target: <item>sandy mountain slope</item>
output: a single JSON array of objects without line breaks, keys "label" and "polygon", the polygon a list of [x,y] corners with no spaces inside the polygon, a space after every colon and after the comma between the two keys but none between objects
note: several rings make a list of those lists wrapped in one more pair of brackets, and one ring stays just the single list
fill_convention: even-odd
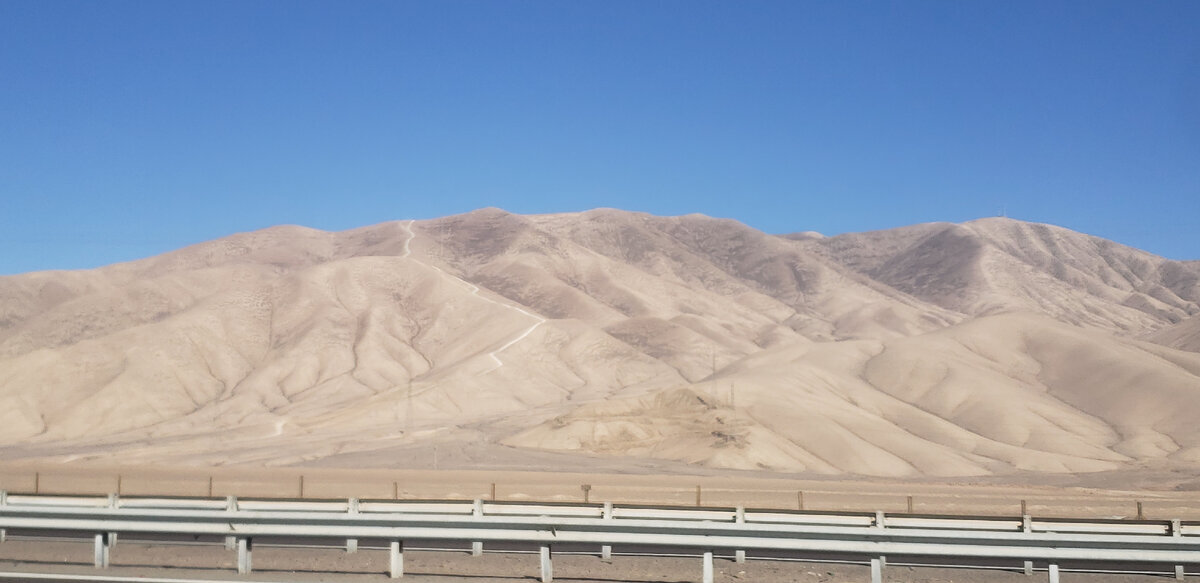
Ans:
[{"label": "sandy mountain slope", "polygon": [[1010,314],[987,317],[919,336],[887,340],[797,344],[766,351],[725,368],[715,379],[683,391],[589,405],[508,439],[514,445],[590,451],[621,451],[728,467],[907,476],[980,475],[1016,471],[1081,472],[1117,469],[1136,460],[1171,459],[1190,464],[1200,459],[1200,431],[1191,420],[1200,412],[1200,359],[1196,355],[1086,331],[1036,315]]},{"label": "sandy mountain slope", "polygon": [[661,217],[611,210],[525,217],[487,209],[437,220],[393,222],[337,233],[288,226],[241,234],[139,261],[80,272],[42,272],[0,278],[0,459],[120,459],[125,463],[354,464],[404,468],[449,462],[470,465],[586,464],[600,454],[643,468],[645,459],[737,469],[900,476],[1118,470],[1148,463],[1195,466],[1200,437],[1184,420],[1200,412],[1200,356],[1135,340],[1198,312],[1197,265],[1168,260],[1068,231],[1011,221],[931,225],[861,235],[776,237],[731,221],[698,216]]},{"label": "sandy mountain slope", "polygon": [[877,232],[850,234],[804,241],[806,248],[818,252],[857,272],[936,305],[973,316],[1021,310],[1046,314],[1067,323],[1128,333],[1157,329],[1200,313],[1200,263],[1172,261],[1112,242],[1050,225],[1029,223],[1003,218],[988,218],[961,224],[934,223]]},{"label": "sandy mountain slope", "polygon": [[1188,319],[1148,335],[1146,339],[1166,346],[1194,352],[1200,352],[1200,316],[1194,316]]}]

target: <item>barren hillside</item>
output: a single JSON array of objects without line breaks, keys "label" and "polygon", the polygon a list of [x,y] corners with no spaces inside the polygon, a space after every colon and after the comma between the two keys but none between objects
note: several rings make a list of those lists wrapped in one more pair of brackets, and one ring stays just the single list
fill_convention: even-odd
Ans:
[{"label": "barren hillside", "polygon": [[441,464],[585,467],[597,457],[668,470],[695,463],[714,468],[911,477],[1107,471],[1141,467],[1200,468],[1200,434],[1189,420],[1200,416],[1200,359],[1195,342],[1200,303],[1200,262],[1177,262],[1061,228],[998,218],[832,237],[767,235],[736,222],[700,216],[661,217],[611,210],[523,217],[489,209],[437,220],[391,222],[338,233],[289,226],[242,234],[134,262],[80,272],[40,272],[0,278],[0,459],[121,459],[127,463],[368,465],[375,467],[422,467]]}]

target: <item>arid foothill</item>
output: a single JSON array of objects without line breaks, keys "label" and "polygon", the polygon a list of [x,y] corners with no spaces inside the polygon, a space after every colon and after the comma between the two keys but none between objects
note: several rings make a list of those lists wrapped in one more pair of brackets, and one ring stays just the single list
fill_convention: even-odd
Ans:
[{"label": "arid foothill", "polygon": [[228,237],[141,260],[82,271],[47,271],[0,277],[0,460],[8,463],[526,470],[655,474],[701,473],[916,480],[964,480],[1168,489],[1200,487],[1200,261],[1175,261],[1061,227],[996,218],[824,237],[816,233],[766,234],[738,222],[699,215],[664,217],[614,210],[526,216],[488,209],[442,219],[388,222],[338,233],[287,225]]}]

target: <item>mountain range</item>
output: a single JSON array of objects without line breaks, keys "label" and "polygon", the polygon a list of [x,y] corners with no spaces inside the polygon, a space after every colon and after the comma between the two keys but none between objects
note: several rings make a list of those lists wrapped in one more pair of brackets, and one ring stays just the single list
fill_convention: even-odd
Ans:
[{"label": "mountain range", "polygon": [[141,260],[82,271],[47,271],[0,277],[0,460],[391,467],[626,468],[631,471],[754,470],[794,474],[942,478],[1200,469],[1200,261],[1176,261],[1060,227],[996,217],[825,237],[813,232],[769,235],[735,221],[695,215],[668,218],[603,208],[581,213],[525,216],[487,209],[441,219],[388,222],[338,233],[287,225],[223,238]]}]

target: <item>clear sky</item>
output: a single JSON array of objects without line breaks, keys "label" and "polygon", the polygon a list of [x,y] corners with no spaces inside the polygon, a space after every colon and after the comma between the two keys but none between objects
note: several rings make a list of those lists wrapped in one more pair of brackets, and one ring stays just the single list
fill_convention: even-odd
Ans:
[{"label": "clear sky", "polygon": [[1058,224],[1178,259],[1200,259],[1200,1],[809,1],[412,1],[0,1],[0,13],[0,273],[89,267],[146,256],[225,235],[285,223],[337,230],[397,219],[432,218],[492,205],[523,214],[613,207],[665,215],[698,213],[737,219],[770,233],[817,230],[829,234],[998,215]]}]

